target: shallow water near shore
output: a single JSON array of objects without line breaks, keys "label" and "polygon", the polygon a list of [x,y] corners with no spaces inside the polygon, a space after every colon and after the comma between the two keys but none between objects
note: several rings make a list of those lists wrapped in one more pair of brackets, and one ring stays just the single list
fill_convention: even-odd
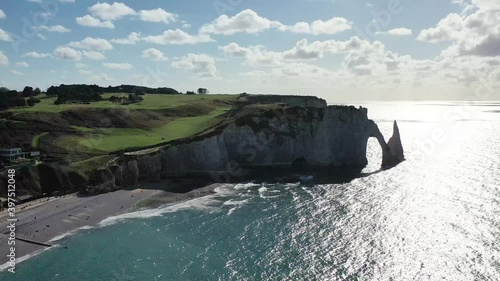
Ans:
[{"label": "shallow water near shore", "polygon": [[34,281],[69,280],[348,280],[500,280],[500,112],[500,103],[469,104],[442,103],[386,103],[364,104],[387,138],[392,132],[392,120],[398,121],[407,160],[394,169],[374,173],[380,166],[381,152],[376,140],[370,140],[368,153],[369,165],[364,171],[367,175],[345,184],[305,185],[299,184],[244,184],[219,186],[216,194],[154,209],[136,212],[105,220],[98,228],[84,230],[56,242],[70,249],[56,247],[17,265],[15,274],[0,272],[0,280],[30,280]]}]

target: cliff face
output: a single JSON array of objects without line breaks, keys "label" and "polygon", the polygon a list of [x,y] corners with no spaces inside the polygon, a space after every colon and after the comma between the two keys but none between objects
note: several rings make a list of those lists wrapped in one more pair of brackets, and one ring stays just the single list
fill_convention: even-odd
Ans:
[{"label": "cliff face", "polygon": [[210,174],[224,173],[237,177],[247,168],[302,165],[338,168],[362,169],[367,165],[366,152],[367,142],[370,137],[377,138],[383,151],[383,167],[388,168],[396,165],[404,160],[397,124],[389,146],[385,141],[376,124],[367,118],[367,110],[362,108],[330,106],[323,108],[285,107],[279,110],[265,108],[252,110],[252,112],[228,117],[229,121],[218,127],[192,138],[176,143],[152,153],[144,155],[125,156],[112,168],[117,179],[123,184],[135,184],[140,179],[156,181],[162,178],[179,177],[195,174]]}]

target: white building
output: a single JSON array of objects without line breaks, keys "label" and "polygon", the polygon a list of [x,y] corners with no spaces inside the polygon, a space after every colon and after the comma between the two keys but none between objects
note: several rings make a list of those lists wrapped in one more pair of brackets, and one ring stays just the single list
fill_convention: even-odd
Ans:
[{"label": "white building", "polygon": [[24,157],[24,153],[23,153],[21,148],[11,148],[7,149],[0,149],[0,158],[2,158],[8,160],[13,160]]},{"label": "white building", "polygon": [[9,148],[7,149],[0,149],[0,159],[8,160],[10,161],[15,160],[21,158],[39,158],[40,156],[40,151],[23,152],[21,148]]}]

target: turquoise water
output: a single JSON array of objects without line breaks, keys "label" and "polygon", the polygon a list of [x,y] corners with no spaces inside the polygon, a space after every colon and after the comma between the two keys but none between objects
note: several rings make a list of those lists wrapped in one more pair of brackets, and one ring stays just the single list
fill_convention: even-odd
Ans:
[{"label": "turquoise water", "polygon": [[[450,119],[442,117],[447,110],[464,111],[461,105],[436,105],[385,104],[370,107],[370,114],[379,124],[386,136],[391,134],[392,119],[398,119],[408,161],[391,170],[375,173],[380,163],[380,149],[374,140],[369,142],[369,166],[365,170],[366,176],[345,184],[304,186],[298,183],[281,185],[263,184],[224,185],[216,190],[218,194],[152,210],[146,210],[107,220],[98,228],[86,230],[57,242],[70,249],[53,248],[18,265],[16,274],[1,273],[0,280],[28,280],[32,281],[75,280],[318,280],[500,280],[500,152],[499,147],[500,139],[500,108],[498,104],[478,105],[466,108],[467,115],[458,115]],[[436,131],[443,132],[445,141],[435,141]]]}]

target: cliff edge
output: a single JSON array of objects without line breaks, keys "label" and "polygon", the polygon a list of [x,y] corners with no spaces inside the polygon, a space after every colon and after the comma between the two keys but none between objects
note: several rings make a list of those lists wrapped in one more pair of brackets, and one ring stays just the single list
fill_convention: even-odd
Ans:
[{"label": "cliff edge", "polygon": [[310,167],[320,169],[345,169],[361,171],[367,164],[366,152],[368,139],[372,137],[377,138],[383,152],[382,168],[391,168],[404,161],[404,157],[397,123],[395,123],[393,135],[387,144],[378,127],[367,115],[367,109],[348,106],[306,107],[271,105],[250,105],[228,111],[223,117],[223,122],[193,137],[176,141],[153,152],[136,153],[123,156],[110,167],[118,182],[126,185],[135,184],[140,180],[156,181],[161,179],[205,175],[211,175],[217,181],[224,181],[238,179],[253,169],[280,167],[293,167],[299,164],[303,167]]}]

